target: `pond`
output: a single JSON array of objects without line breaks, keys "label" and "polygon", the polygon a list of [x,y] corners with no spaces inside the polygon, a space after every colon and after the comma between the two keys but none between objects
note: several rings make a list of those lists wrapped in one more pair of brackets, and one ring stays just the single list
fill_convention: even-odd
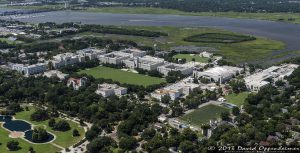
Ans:
[{"label": "pond", "polygon": [[24,132],[24,138],[31,142],[36,143],[44,143],[52,141],[54,139],[54,135],[48,133],[48,139],[43,141],[33,141],[32,138],[32,132],[33,134],[32,126],[31,124],[25,121],[21,120],[14,120],[13,121],[12,116],[8,116],[0,115],[0,122],[4,122],[3,127],[9,130],[9,131]]}]

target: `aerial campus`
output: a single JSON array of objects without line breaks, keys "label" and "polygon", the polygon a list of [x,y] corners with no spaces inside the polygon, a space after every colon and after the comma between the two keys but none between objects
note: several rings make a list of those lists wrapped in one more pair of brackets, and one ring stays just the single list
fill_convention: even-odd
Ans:
[{"label": "aerial campus", "polygon": [[[26,0],[16,1],[0,0],[0,153],[18,152],[23,153],[123,153],[127,152],[164,153],[236,152],[265,152],[269,151],[300,152],[300,51],[299,39],[300,33],[299,14],[290,12],[300,12],[300,1],[271,3],[267,0],[256,1],[238,0],[221,4],[217,1],[193,0],[183,0],[179,2],[172,0],[137,0],[133,2],[129,0],[94,1],[66,1],[56,0],[50,1]],[[248,10],[244,5],[253,8]]]}]

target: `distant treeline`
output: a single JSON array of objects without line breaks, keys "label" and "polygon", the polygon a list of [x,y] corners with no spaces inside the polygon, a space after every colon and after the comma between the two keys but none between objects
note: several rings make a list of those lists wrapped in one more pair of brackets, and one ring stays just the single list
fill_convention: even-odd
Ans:
[{"label": "distant treeline", "polygon": [[184,38],[184,41],[191,42],[195,42],[212,43],[235,43],[247,41],[256,40],[256,38],[252,36],[243,35],[233,34],[215,33],[202,33],[204,34],[200,34],[194,35]]},{"label": "distant treeline", "polygon": [[121,28],[113,26],[109,26],[95,25],[86,25],[82,27],[81,31],[87,31],[99,33],[115,34],[128,35],[140,36],[149,37],[154,37],[167,36],[168,34],[166,33],[154,31],[143,30],[131,29],[125,28]]},{"label": "distant treeline", "polygon": [[[105,1],[120,2],[125,6],[137,6],[156,7],[176,9],[188,12],[226,12],[230,11],[239,12],[300,12],[300,0],[295,0],[291,1],[285,0],[105,0]],[[87,0],[92,4],[99,2],[98,0]],[[102,1],[104,0],[99,0]]]}]

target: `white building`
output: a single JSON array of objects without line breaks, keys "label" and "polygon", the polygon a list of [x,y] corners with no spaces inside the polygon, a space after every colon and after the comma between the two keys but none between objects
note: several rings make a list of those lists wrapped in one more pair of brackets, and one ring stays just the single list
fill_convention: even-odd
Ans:
[{"label": "white building", "polygon": [[73,53],[62,53],[64,54],[59,54],[55,56],[53,56],[53,60],[51,60],[52,63],[54,68],[60,68],[65,66],[70,65],[81,62],[84,62],[85,58],[85,57],[81,55],[77,55]]},{"label": "white building", "polygon": [[49,70],[51,71],[44,72],[44,76],[48,77],[49,78],[56,77],[60,79],[60,80],[64,80],[70,75],[62,73],[61,71],[55,70]]},{"label": "white building", "polygon": [[69,78],[67,82],[67,86],[70,87],[70,86],[74,88],[74,90],[77,90],[81,87],[86,85],[87,79],[86,77],[81,77],[83,78]]},{"label": "white building", "polygon": [[213,82],[218,82],[222,83],[230,80],[230,79],[238,74],[242,73],[244,69],[243,68],[228,66],[218,66],[220,67],[215,67],[204,71],[202,72],[198,71],[194,71],[193,74],[194,77],[199,78],[206,78]]},{"label": "white building", "polygon": [[151,56],[145,56],[143,57],[137,57],[126,59],[123,61],[126,66],[127,67],[132,69],[137,68],[138,68],[149,71],[154,70],[156,70],[158,66],[160,66],[164,64],[164,59],[160,58],[153,57]]},{"label": "white building", "polygon": [[283,78],[290,75],[294,72],[293,71],[299,66],[295,64],[285,64],[283,65],[277,66],[273,66],[260,72],[253,74],[245,78],[244,78],[246,86],[249,90],[254,91],[259,91],[260,88],[271,83],[267,80],[270,79],[271,79],[275,81],[281,80],[285,79]]},{"label": "white building", "polygon": [[103,49],[99,50],[101,49],[91,48],[87,48],[85,49],[79,50],[76,52],[77,54],[82,56],[87,57],[91,60],[96,59],[98,55],[101,55],[106,53],[107,52]]},{"label": "white building", "polygon": [[158,71],[166,76],[167,76],[169,72],[174,71],[179,71],[184,75],[188,75],[193,73],[193,67],[191,66],[172,63],[168,63],[168,64],[157,67],[157,69]]},{"label": "white building", "polygon": [[190,94],[193,90],[194,89],[199,87],[200,85],[198,84],[182,81],[181,82],[175,83],[165,87],[164,88],[155,90],[151,95],[152,97],[157,99],[160,100],[165,96],[170,96],[171,100],[175,100],[181,97],[184,97]]},{"label": "white building", "polygon": [[146,55],[147,53],[148,52],[137,49],[123,49],[125,50],[121,50],[119,51],[125,53],[130,54],[130,56],[131,58],[136,57],[141,57]]},{"label": "white building", "polygon": [[112,52],[107,54],[99,55],[98,58],[99,59],[101,63],[110,64],[115,64],[115,65],[123,63],[123,60],[130,58],[131,54],[123,52],[115,51],[116,52]]},{"label": "white building", "polygon": [[39,63],[37,64],[30,65],[18,64],[13,64],[12,67],[13,70],[16,70],[21,73],[27,76],[35,74],[44,73],[42,72],[46,71],[47,67],[45,63]]},{"label": "white building", "polygon": [[96,94],[102,95],[104,97],[108,97],[112,95],[116,95],[121,96],[127,94],[127,88],[121,87],[115,84],[109,84],[103,83],[105,84],[98,84],[98,89],[96,90]]}]

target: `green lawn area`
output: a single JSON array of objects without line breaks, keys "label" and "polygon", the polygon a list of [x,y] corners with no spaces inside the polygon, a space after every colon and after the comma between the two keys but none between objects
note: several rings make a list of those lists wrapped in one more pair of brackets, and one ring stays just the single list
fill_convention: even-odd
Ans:
[{"label": "green lawn area", "polygon": [[190,113],[186,114],[180,118],[182,119],[182,120],[187,122],[191,124],[196,126],[200,126],[205,123],[209,122],[209,120],[214,119],[215,119],[219,118],[221,113],[226,111],[230,111],[230,110],[224,107],[219,106],[211,104],[208,105],[200,108],[199,108]]},{"label": "green lawn area", "polygon": [[0,38],[0,41],[3,41],[9,44],[18,44],[23,42],[21,41],[17,41],[19,40],[15,41],[11,41],[6,38]]},{"label": "green lawn area", "polygon": [[[1,138],[0,139],[0,143],[2,143],[2,145],[0,145],[0,152],[3,153],[14,153],[12,152],[21,153],[28,153],[28,150],[31,145],[37,153],[52,153],[60,151],[61,149],[58,148],[53,145],[49,144],[31,144],[28,142],[20,138],[16,138],[16,139],[9,138],[9,132],[2,128],[0,128],[0,134]],[[17,140],[19,143],[19,147],[20,145],[21,149],[17,151],[8,151],[6,145],[8,141],[12,141],[10,140]]]},{"label": "green lawn area", "polygon": [[[22,119],[27,121],[33,124],[33,125],[37,125],[41,126],[42,125],[46,126],[46,130],[56,135],[56,140],[55,138],[54,143],[59,145],[65,148],[70,146],[78,142],[83,138],[85,134],[84,129],[77,124],[71,121],[67,120],[66,121],[70,124],[71,128],[71,130],[65,132],[55,131],[48,127],[48,120],[40,122],[32,121],[30,120],[30,116],[35,110],[35,108],[33,107],[29,107],[30,110],[28,111],[24,111],[20,112],[15,115],[16,119]],[[73,137],[72,134],[72,130],[76,128],[79,131],[80,135],[79,137]],[[57,118],[55,118],[56,122],[63,119]]]},{"label": "green lawn area", "polygon": [[159,84],[163,82],[165,82],[165,80],[160,78],[143,75],[125,71],[118,69],[111,68],[102,66],[98,66],[98,67],[82,70],[78,73],[82,74],[86,73],[86,74],[94,76],[96,78],[113,79],[111,80],[117,81],[121,83],[125,83],[129,84],[138,85],[148,86],[150,85]]},{"label": "green lawn area", "polygon": [[184,59],[186,59],[186,61],[192,61],[192,59],[195,59],[196,62],[204,63],[208,63],[209,58],[199,56],[198,54],[194,55],[195,54],[177,54],[173,56],[173,58]]},{"label": "green lawn area", "polygon": [[[142,7],[112,7],[92,8],[92,7],[83,11],[92,12],[115,13],[137,14],[166,14],[181,15],[202,16],[207,16],[228,17],[232,18],[253,19],[258,19],[263,20],[278,21],[294,23],[296,23],[300,24],[300,13],[255,13],[235,12],[185,12],[178,10],[172,9],[154,8],[146,7],[148,8]],[[295,20],[290,21],[289,18],[293,18]]]},{"label": "green lawn area", "polygon": [[234,104],[238,106],[240,106],[244,104],[245,100],[248,96],[250,93],[248,92],[244,92],[237,94],[233,93],[225,96],[225,99],[230,103]]},{"label": "green lawn area", "polygon": [[216,48],[218,50],[215,54],[225,57],[227,61],[232,62],[237,64],[245,62],[256,61],[262,61],[272,56],[272,52],[275,51],[281,50],[286,46],[282,42],[259,37],[255,40],[248,41],[244,42],[223,44],[219,43],[190,42],[183,41],[183,39],[193,35],[207,33],[237,34],[232,32],[220,29],[200,27],[198,28],[170,27],[162,26],[152,27],[123,26],[130,29],[132,28],[137,29],[158,31],[168,33],[168,36],[164,36],[156,38],[145,37],[139,36],[119,35],[115,34],[107,34],[86,32],[71,36],[65,39],[79,36],[84,37],[88,37],[92,36],[106,39],[119,40],[130,40],[135,42],[142,46],[152,46],[157,43],[157,48],[164,50],[169,50],[173,47],[180,46],[194,46],[203,47],[203,46]]}]

